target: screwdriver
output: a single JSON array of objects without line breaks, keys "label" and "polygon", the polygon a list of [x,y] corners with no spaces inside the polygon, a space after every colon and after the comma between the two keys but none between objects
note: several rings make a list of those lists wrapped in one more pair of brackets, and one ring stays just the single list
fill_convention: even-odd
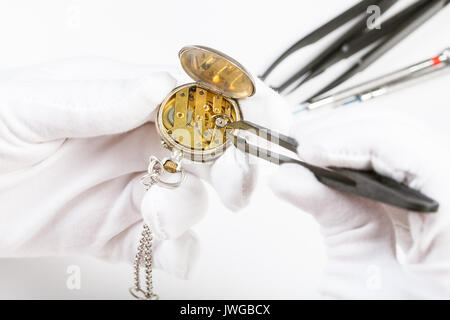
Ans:
[{"label": "screwdriver", "polygon": [[432,73],[434,73],[450,66],[450,47],[434,57],[422,61],[380,77],[376,78],[355,86],[327,96],[314,99],[310,102],[301,104],[299,109],[295,110],[294,114],[298,113],[301,111],[311,110],[327,106],[341,106],[356,102],[363,102],[385,94],[402,85],[408,83],[412,80],[419,80]]}]

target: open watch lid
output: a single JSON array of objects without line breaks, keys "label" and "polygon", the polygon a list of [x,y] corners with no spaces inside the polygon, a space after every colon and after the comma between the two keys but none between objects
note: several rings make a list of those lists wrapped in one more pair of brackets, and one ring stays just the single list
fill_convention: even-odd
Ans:
[{"label": "open watch lid", "polygon": [[245,69],[245,68],[232,58],[216,50],[202,46],[186,46],[181,49],[179,53],[179,58],[182,66],[186,73],[194,80],[198,82],[205,83],[211,87],[217,89],[227,96],[236,99],[245,98],[251,96],[255,93],[255,88],[254,81],[250,74]]}]

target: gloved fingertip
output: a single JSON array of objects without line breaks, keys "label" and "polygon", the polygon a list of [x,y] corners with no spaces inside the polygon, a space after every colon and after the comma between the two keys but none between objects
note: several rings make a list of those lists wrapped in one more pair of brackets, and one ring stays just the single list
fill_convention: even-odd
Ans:
[{"label": "gloved fingertip", "polygon": [[200,255],[201,247],[197,237],[194,231],[188,229],[187,233],[190,237],[186,245],[187,246],[184,265],[185,267],[179,270],[179,278],[187,280],[191,278],[195,270],[196,270]]},{"label": "gloved fingertip", "polygon": [[[70,117],[66,116],[70,121],[70,125],[75,128],[69,127],[73,132],[65,135],[72,138],[81,135],[86,136],[86,132],[89,132],[88,136],[93,136],[120,133],[132,130],[151,120],[159,104],[163,99],[165,94],[174,88],[176,81],[168,72],[160,72],[139,77],[135,79],[128,79],[121,81],[114,81],[107,83],[99,82],[97,90],[102,93],[92,95],[90,103],[94,106],[90,108],[73,108],[68,110],[73,113]],[[110,96],[115,94],[118,96],[115,100]],[[65,114],[67,110],[60,110]]]},{"label": "gloved fingertip", "polygon": [[287,134],[292,123],[293,119],[289,102],[285,98],[259,79],[256,79],[256,91],[255,95],[239,102],[245,119],[257,123],[262,126],[270,128],[284,134]]},{"label": "gloved fingertip", "polygon": [[216,191],[224,205],[232,211],[238,211],[247,205],[254,189],[257,175],[256,167],[250,164],[249,161],[248,156],[231,146],[213,165],[210,172],[210,182],[212,186]]},{"label": "gloved fingertip", "polygon": [[154,259],[155,267],[164,271],[180,279],[188,279],[194,269],[199,256],[200,249],[197,237],[193,231],[189,230],[182,235],[177,239],[162,241],[158,243],[154,250]]},{"label": "gloved fingertip", "polygon": [[332,166],[358,169],[362,170],[371,168],[371,156],[370,151],[362,150],[355,152],[349,150],[347,144],[337,149],[336,144],[327,145],[321,144],[318,140],[306,138],[302,144],[298,151],[299,157],[303,160],[314,165],[324,167]]},{"label": "gloved fingertip", "polygon": [[140,81],[140,87],[139,87],[141,94],[149,100],[150,104],[155,105],[159,104],[164,98],[176,85],[176,79],[172,75],[167,72],[159,72],[148,76],[144,76]]},{"label": "gloved fingertip", "polygon": [[318,201],[323,197],[327,196],[329,191],[326,187],[320,184],[312,173],[307,169],[295,164],[282,164],[279,169],[269,180],[269,185],[274,194],[282,199],[287,201],[301,208],[307,209],[306,208]]},{"label": "gloved fingertip", "polygon": [[[181,235],[176,239],[164,240],[154,237],[152,245],[153,251],[153,261],[155,268],[162,270],[180,279],[188,279],[194,269],[199,256],[200,249],[197,237],[192,230],[188,230]],[[143,221],[137,221],[135,224],[131,225],[125,230],[113,238],[98,250],[91,253],[99,258],[115,262],[119,261],[131,264],[135,261],[137,250],[141,237]],[[152,233],[154,234],[154,230],[150,227]]]},{"label": "gloved fingertip", "polygon": [[[205,187],[202,181],[193,175],[186,173],[185,179],[180,186],[174,189],[170,189],[157,185],[152,186],[148,192],[144,195],[141,206],[141,211],[145,220],[149,225],[157,238],[164,240],[172,239],[178,237],[202,219],[206,212],[208,205],[208,200]],[[161,179],[168,179],[166,176]],[[179,179],[179,177],[174,177],[174,179]]]}]

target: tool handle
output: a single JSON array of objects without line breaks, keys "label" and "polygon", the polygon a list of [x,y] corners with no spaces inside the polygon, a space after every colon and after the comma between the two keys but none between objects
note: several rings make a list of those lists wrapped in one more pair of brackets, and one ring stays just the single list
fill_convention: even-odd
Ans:
[{"label": "tool handle", "polygon": [[[317,167],[309,168],[320,182],[328,186],[337,190],[353,194],[391,205],[409,210],[426,213],[436,212],[439,207],[439,203],[416,190],[410,188],[390,178],[378,174],[372,171],[361,171],[353,169],[330,167],[328,173],[322,168],[318,168],[322,170],[316,170]],[[353,183],[349,183],[350,179]]]},{"label": "tool handle", "polygon": [[[248,154],[251,154],[267,161],[280,165],[286,163],[292,163],[303,166],[311,171],[319,181],[328,186],[337,190],[353,194],[409,210],[420,212],[434,212],[438,210],[439,204],[434,200],[390,178],[379,175],[372,171],[360,171],[352,169],[332,167],[326,168],[313,165],[299,159],[295,159],[285,155],[276,153],[271,151],[248,143],[246,139],[235,134],[235,130],[228,130],[227,133],[235,146],[237,148]],[[293,138],[282,135],[260,126],[247,121],[238,121],[227,125],[232,129],[237,129],[246,131],[251,130],[256,134],[261,134],[266,141],[272,141],[272,137],[277,137],[278,145],[296,153],[298,144]]]}]

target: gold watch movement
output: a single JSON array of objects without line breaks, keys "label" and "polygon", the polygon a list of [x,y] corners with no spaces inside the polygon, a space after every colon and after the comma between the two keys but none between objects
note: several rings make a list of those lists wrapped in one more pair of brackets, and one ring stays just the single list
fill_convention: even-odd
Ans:
[{"label": "gold watch movement", "polygon": [[235,60],[216,50],[202,46],[188,46],[181,49],[179,53],[179,59],[184,70],[195,82],[182,85],[172,90],[159,106],[156,119],[156,127],[165,147],[172,151],[173,156],[169,160],[164,162],[164,168],[170,172],[176,171],[180,158],[186,158],[196,161],[210,161],[220,156],[231,143],[227,138],[225,131],[228,123],[242,120],[242,114],[237,100],[251,96],[255,93],[254,81],[249,73]]}]

